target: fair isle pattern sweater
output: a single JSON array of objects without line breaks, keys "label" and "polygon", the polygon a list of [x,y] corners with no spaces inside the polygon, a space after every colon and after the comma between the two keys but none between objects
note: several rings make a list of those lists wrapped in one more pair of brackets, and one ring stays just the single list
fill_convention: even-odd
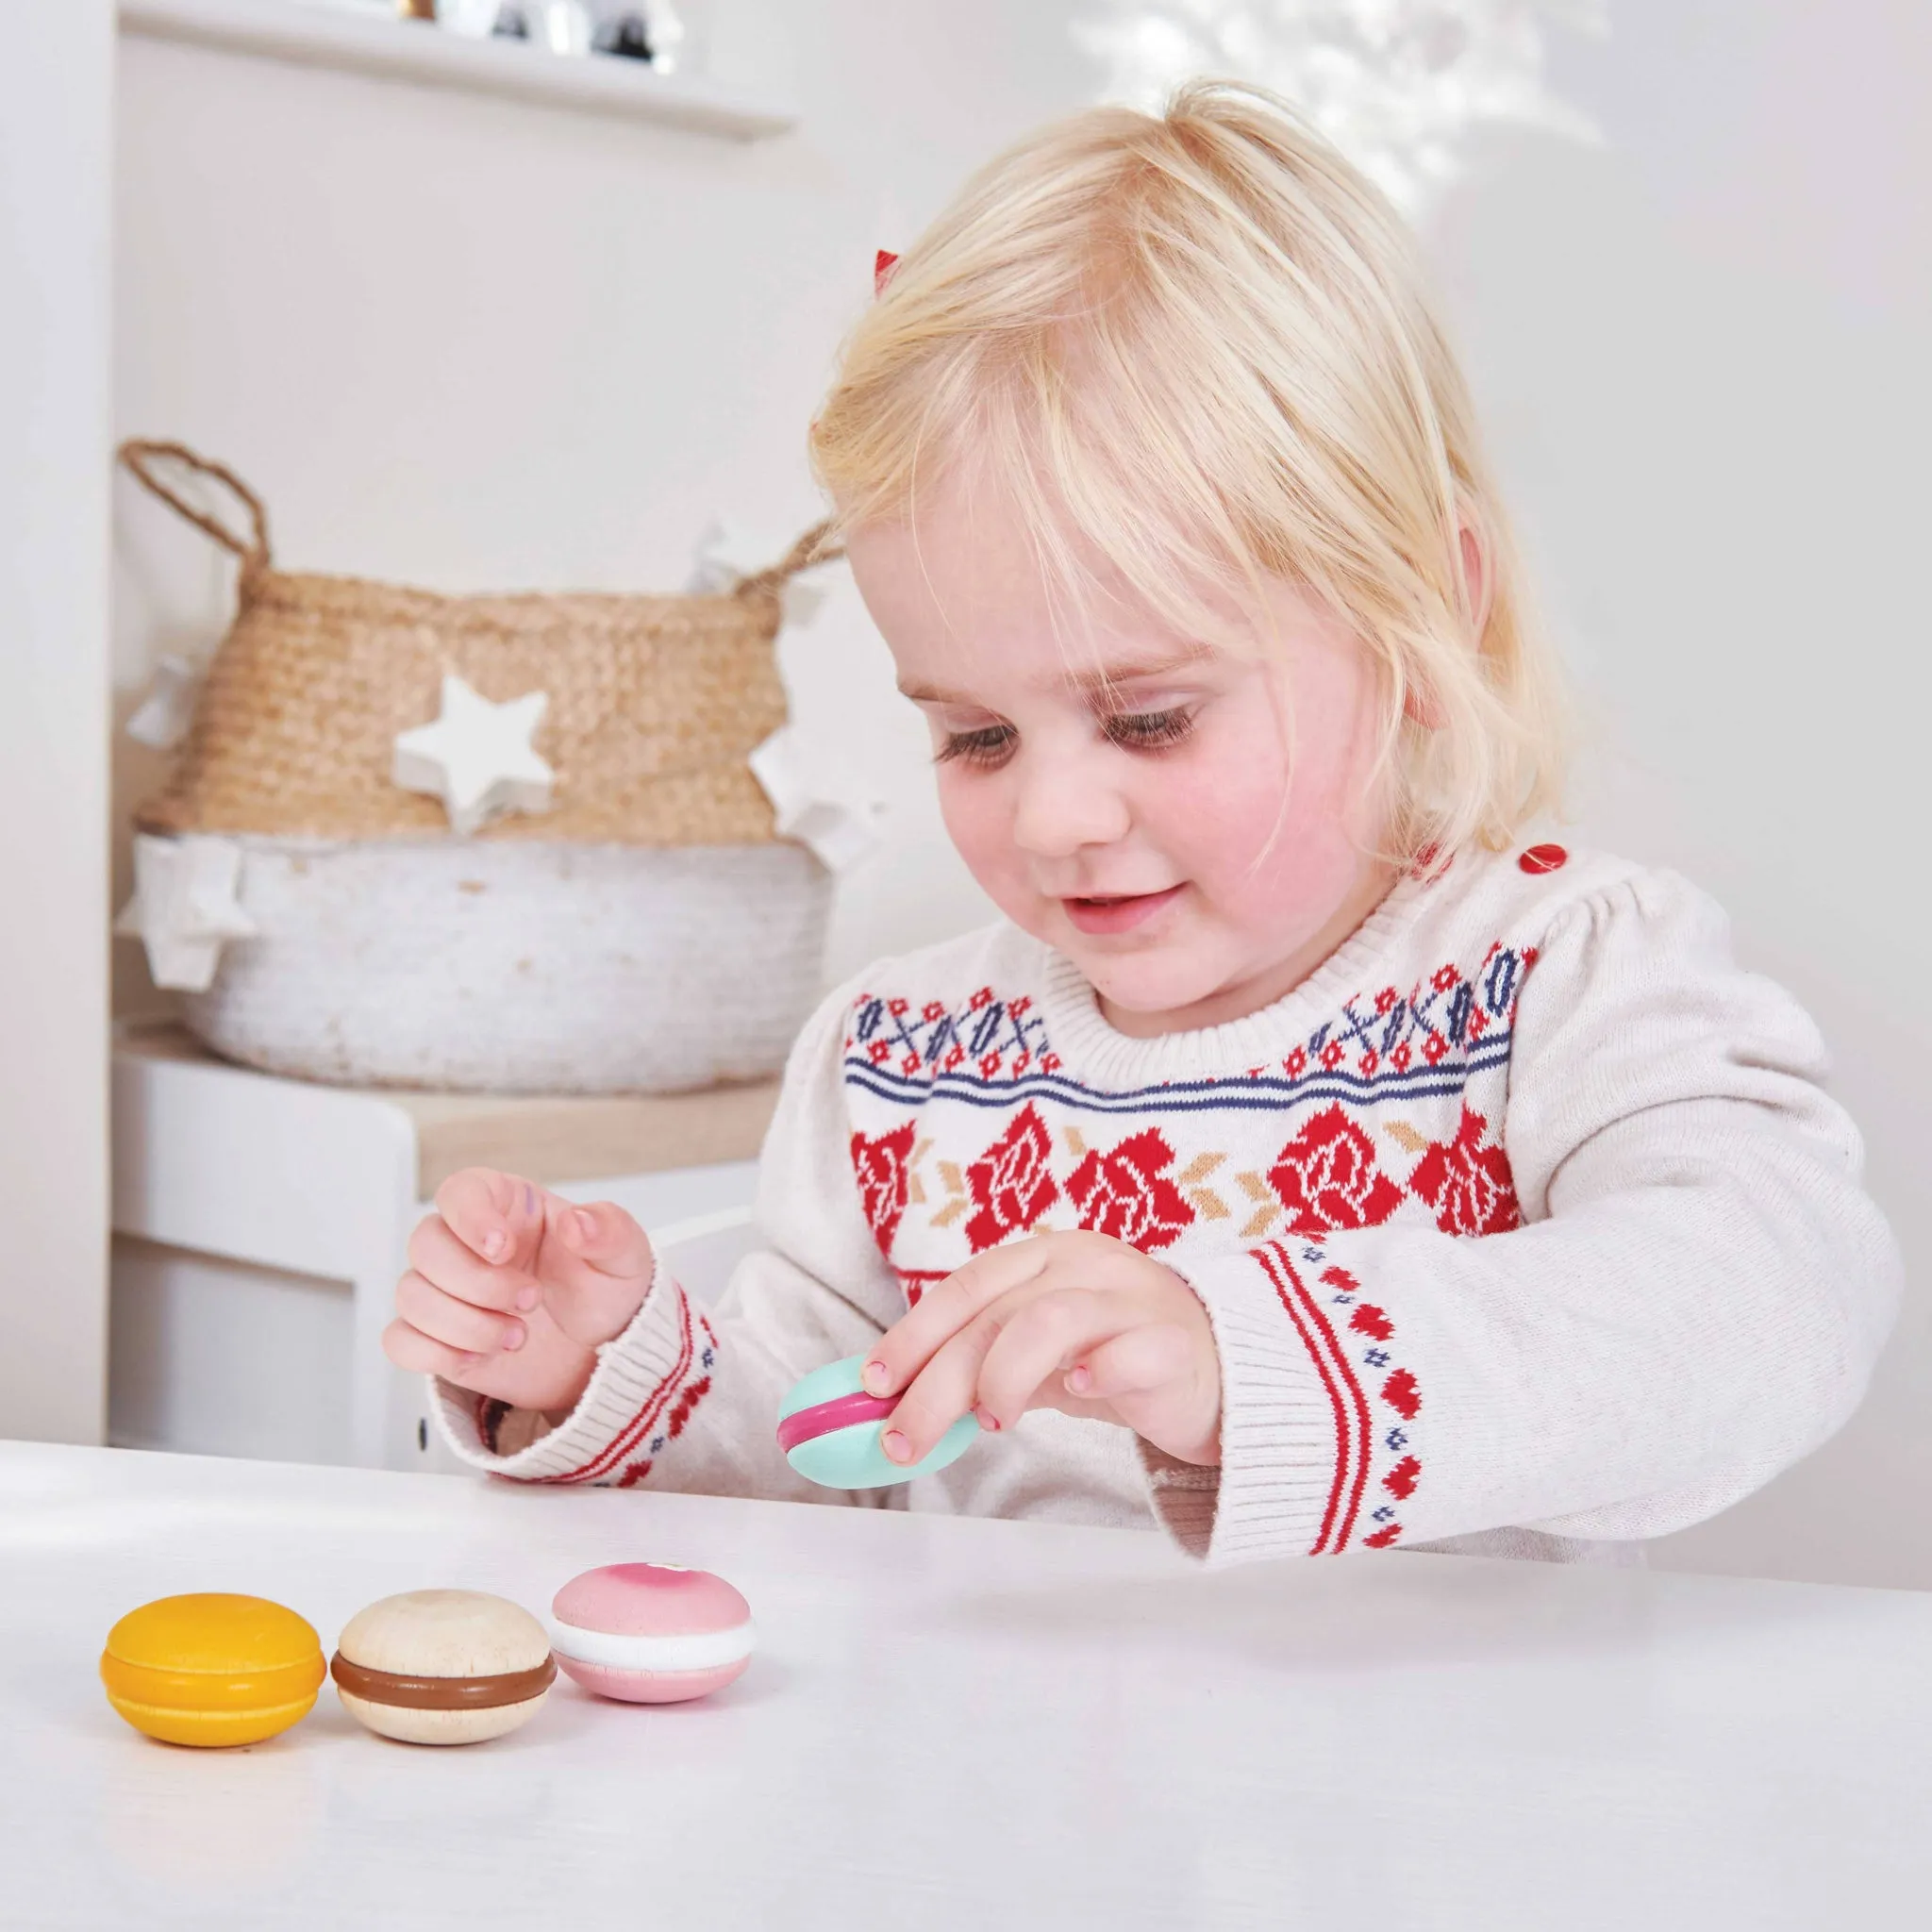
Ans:
[{"label": "fair isle pattern sweater", "polygon": [[[441,1387],[442,1426],[468,1461],[508,1476],[1117,1523],[1160,1521],[1188,1551],[1222,1561],[1432,1542],[1567,1555],[1680,1528],[1740,1499],[1833,1433],[1859,1400],[1896,1303],[1898,1264],[1886,1225],[1858,1185],[1858,1137],[1824,1089],[1819,1033],[1788,994],[1733,963],[1723,914],[1681,879],[1612,859],[1541,846],[1410,878],[1294,993],[1240,1022],[1143,1041],[1116,1032],[1070,962],[1006,924],[875,968],[825,1004],[797,1042],[760,1169],[760,1239],[715,1311],[699,1310],[664,1271],[559,1427]],[[1223,1463],[1210,1471],[1174,1462],[1112,1425],[1037,1411],[937,1476],[900,1490],[844,1497],[805,1484],[775,1448],[773,1418],[791,1383],[825,1360],[858,1353],[927,1289],[978,1252],[1046,1229],[1112,1235],[1174,1268],[1207,1306],[1222,1364]]]}]

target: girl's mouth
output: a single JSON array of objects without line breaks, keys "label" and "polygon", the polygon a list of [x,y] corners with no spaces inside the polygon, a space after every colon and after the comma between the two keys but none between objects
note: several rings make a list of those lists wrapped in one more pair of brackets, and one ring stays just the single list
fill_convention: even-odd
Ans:
[{"label": "girl's mouth", "polygon": [[1082,933],[1098,936],[1123,933],[1139,927],[1178,898],[1185,890],[1184,882],[1157,892],[1126,895],[1067,897],[1060,900],[1070,922]]}]

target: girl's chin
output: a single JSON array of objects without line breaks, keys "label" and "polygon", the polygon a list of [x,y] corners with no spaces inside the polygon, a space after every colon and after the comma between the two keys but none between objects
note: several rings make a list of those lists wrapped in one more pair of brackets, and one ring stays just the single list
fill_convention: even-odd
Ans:
[{"label": "girl's chin", "polygon": [[1176,932],[1182,907],[1170,905],[1130,931],[1104,934],[1083,932],[1066,915],[1063,901],[1032,902],[1006,908],[1017,924],[1069,959],[1093,989],[1108,1023],[1127,1036],[1146,1038],[1212,1023],[1193,1017],[1224,998],[1229,981],[1224,963],[1203,958],[1191,936]]},{"label": "girl's chin", "polygon": [[1214,1004],[1223,991],[1220,979],[1210,973],[1186,970],[1182,962],[1150,958],[1124,960],[1116,957],[1084,957],[1070,947],[1069,955],[1094,989],[1105,1019],[1117,1030],[1131,1037],[1151,1037],[1161,1033],[1189,1029],[1203,1023],[1192,1016]]}]

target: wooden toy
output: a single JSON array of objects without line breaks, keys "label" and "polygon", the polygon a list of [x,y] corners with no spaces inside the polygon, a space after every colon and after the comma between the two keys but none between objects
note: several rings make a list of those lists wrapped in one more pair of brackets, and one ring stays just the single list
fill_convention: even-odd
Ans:
[{"label": "wooden toy", "polygon": [[171,1596],[149,1603],[120,1619],[109,1632],[98,1669],[112,1707],[134,1728],[167,1742],[207,1747],[256,1744],[290,1728],[309,1712],[326,1674],[318,1633],[295,1612],[262,1598],[241,1594],[198,1593]]},{"label": "wooden toy", "polygon": [[931,1451],[916,1464],[900,1465],[887,1457],[880,1444],[884,1423],[900,1398],[879,1398],[865,1392],[861,1377],[864,1357],[856,1357],[831,1363],[811,1373],[793,1387],[781,1407],[776,1440],[792,1468],[810,1481],[828,1487],[854,1490],[888,1486],[939,1472],[957,1460],[980,1434],[977,1420],[970,1414],[956,1421]]},{"label": "wooden toy", "polygon": [[387,1597],[360,1610],[342,1630],[330,1668],[342,1707],[371,1731],[407,1742],[458,1745],[502,1736],[520,1727],[541,1708],[557,1670],[543,1628],[528,1612],[501,1597],[470,1591],[430,1590]]},{"label": "wooden toy", "polygon": [[550,1640],[558,1666],[576,1682],[599,1695],[626,1702],[665,1703],[700,1697],[731,1682],[746,1669],[756,1640],[748,1605],[735,1587],[710,1573],[666,1564],[632,1563],[601,1567],[577,1575],[558,1591],[553,1603]]}]

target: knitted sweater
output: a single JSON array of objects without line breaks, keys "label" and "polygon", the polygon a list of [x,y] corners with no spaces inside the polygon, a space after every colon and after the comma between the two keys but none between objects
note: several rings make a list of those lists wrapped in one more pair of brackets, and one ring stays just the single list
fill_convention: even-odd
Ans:
[{"label": "knitted sweater", "polygon": [[[1222,1561],[1442,1541],[1563,1557],[1681,1528],[1746,1496],[1837,1430],[1859,1401],[1895,1308],[1899,1267],[1888,1228],[1859,1185],[1859,1138],[1824,1091],[1819,1032],[1788,994],[1733,963],[1723,913],[1675,875],[1549,846],[1460,858],[1435,878],[1408,877],[1297,991],[1241,1021],[1141,1041],[1114,1031],[1071,963],[1006,924],[876,967],[824,1006],[797,1041],[760,1167],[759,1236],[715,1311],[695,1307],[661,1266],[629,1328],[607,1346],[576,1410],[557,1427],[440,1384],[441,1424],[466,1460],[507,1476],[1091,1522],[1162,1524],[1187,1551]],[[1079,1227],[1120,1238],[1174,1268],[1206,1304],[1220,1357],[1224,1404],[1219,1468],[1180,1465],[1116,1426],[1041,1410],[911,1486],[847,1496],[814,1488],[790,1471],[773,1434],[780,1398],[807,1370],[863,1350],[923,1292],[977,1253],[1032,1231]]]}]

